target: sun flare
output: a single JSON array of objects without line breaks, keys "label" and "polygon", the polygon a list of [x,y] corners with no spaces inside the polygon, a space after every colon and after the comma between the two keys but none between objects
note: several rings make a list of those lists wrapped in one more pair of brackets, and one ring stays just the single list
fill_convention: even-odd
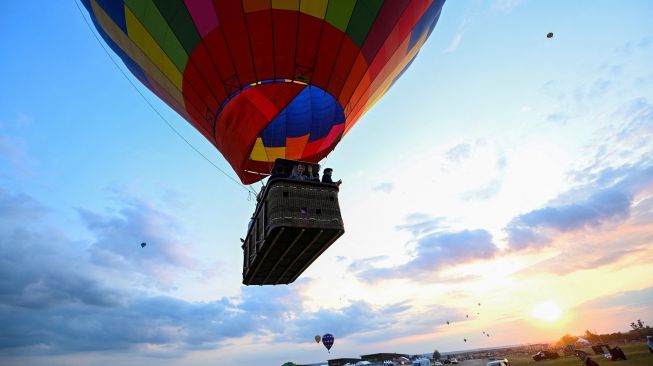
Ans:
[{"label": "sun flare", "polygon": [[534,317],[540,320],[547,322],[552,322],[556,321],[560,318],[562,314],[562,310],[556,303],[552,302],[545,302],[536,305],[532,310],[530,314]]}]

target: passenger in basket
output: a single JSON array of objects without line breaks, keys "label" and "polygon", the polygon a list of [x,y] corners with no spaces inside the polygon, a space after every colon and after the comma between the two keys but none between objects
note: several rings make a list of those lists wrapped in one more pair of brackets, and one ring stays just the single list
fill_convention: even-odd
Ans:
[{"label": "passenger in basket", "polygon": [[304,172],[305,168],[303,164],[298,164],[293,170],[293,172],[289,179],[291,179],[303,181],[310,181],[311,179],[312,178],[304,174]]},{"label": "passenger in basket", "polygon": [[308,167],[308,171],[310,179],[310,181],[317,182],[319,183],[320,182],[319,171],[319,166],[314,172],[312,169],[312,165],[309,165]]},{"label": "passenger in basket", "polygon": [[339,181],[335,182],[332,180],[332,175],[333,169],[331,168],[327,168],[323,170],[322,183],[329,183],[334,184],[338,186],[340,186],[342,182],[342,180],[337,180]]}]

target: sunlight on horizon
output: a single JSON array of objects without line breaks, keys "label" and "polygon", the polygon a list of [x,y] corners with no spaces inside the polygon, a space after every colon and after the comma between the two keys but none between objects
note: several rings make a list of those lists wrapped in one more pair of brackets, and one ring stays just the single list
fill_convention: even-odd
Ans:
[{"label": "sunlight on horizon", "polygon": [[546,301],[548,302],[539,303],[531,310],[530,315],[540,320],[548,323],[552,323],[557,321],[562,317],[563,311],[557,304],[551,301]]}]

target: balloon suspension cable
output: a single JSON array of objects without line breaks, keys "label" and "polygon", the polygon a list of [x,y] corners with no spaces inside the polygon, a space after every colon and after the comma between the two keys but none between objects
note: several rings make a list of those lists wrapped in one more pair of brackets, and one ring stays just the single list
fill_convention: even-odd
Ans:
[{"label": "balloon suspension cable", "polygon": [[91,25],[85,16],[77,0],[73,0],[81,16],[84,20],[89,30],[96,40],[98,42],[109,58],[123,76],[161,120],[180,138],[194,151],[226,177],[244,189],[248,192],[248,198],[252,193],[256,196],[257,192],[250,186],[249,188],[234,178],[218,166],[211,160],[194,146],[163,116],[129,77],[114,59],[93,29]]}]

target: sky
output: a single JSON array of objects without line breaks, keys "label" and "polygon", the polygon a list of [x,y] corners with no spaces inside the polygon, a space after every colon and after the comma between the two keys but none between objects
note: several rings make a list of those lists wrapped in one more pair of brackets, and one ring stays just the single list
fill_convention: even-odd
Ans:
[{"label": "sky", "polygon": [[[342,179],[340,201],[346,232],[293,285],[250,287],[241,285],[242,257],[240,242],[255,204],[245,189],[227,178],[176,136],[124,77],[92,35],[74,2],[0,2],[1,63],[4,73],[0,99],[0,363],[4,365],[279,365],[288,360],[304,364],[377,352],[427,353],[556,340],[566,333],[626,331],[633,320],[653,324],[653,74],[650,63],[653,58],[653,3],[647,0],[607,1],[451,0],[446,3],[437,26],[408,71],[360,121],[323,163],[334,168],[335,179]],[[235,177],[228,164],[199,133],[143,87],[138,87],[155,109],[213,164]],[[329,332],[336,337],[330,354],[313,340],[313,336]]]}]

